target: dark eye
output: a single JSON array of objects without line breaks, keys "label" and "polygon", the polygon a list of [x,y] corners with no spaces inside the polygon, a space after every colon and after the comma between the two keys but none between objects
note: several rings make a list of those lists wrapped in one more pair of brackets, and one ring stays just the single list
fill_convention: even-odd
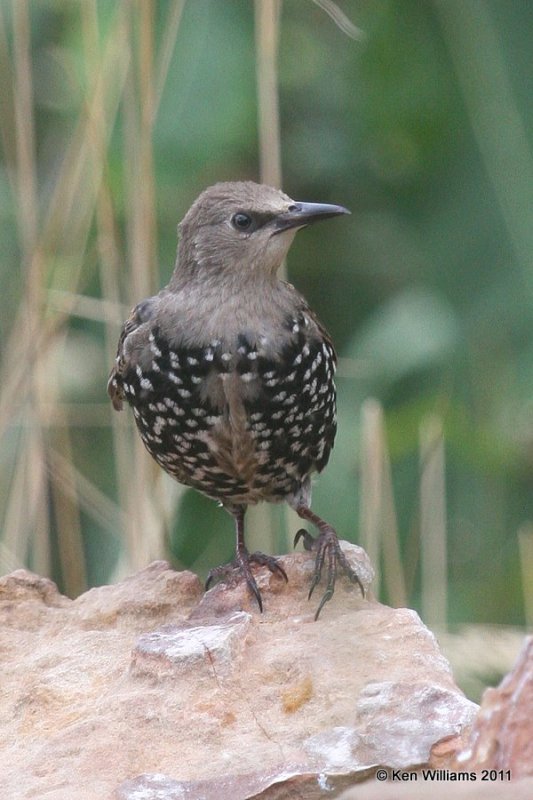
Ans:
[{"label": "dark eye", "polygon": [[249,214],[242,212],[238,212],[233,215],[231,222],[235,228],[240,231],[246,231],[250,229],[253,222],[252,218]]}]

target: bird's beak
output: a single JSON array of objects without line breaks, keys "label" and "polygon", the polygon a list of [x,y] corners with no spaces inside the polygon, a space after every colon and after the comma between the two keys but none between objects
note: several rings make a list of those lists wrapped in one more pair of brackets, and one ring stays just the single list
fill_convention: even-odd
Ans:
[{"label": "bird's beak", "polygon": [[345,208],[337,205],[316,203],[296,202],[291,205],[287,211],[280,214],[276,217],[274,224],[274,233],[279,233],[292,228],[300,228],[312,223],[339,215],[350,214],[351,212]]}]

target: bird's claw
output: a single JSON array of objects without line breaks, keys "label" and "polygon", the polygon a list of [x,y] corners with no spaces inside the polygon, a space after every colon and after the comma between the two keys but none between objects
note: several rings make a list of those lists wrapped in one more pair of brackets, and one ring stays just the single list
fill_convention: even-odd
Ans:
[{"label": "bird's claw", "polygon": [[351,567],[341,547],[336,532],[327,524],[321,530],[316,539],[306,529],[300,529],[297,533],[294,540],[294,547],[302,538],[304,548],[309,551],[316,550],[315,567],[308,595],[309,600],[321,580],[324,563],[326,562],[327,582],[325,591],[321,598],[314,618],[317,620],[324,605],[332,598],[335,588],[338,565],[352,582],[358,584],[364,597],[365,589],[356,571]]},{"label": "bird's claw", "polygon": [[227,581],[235,577],[236,573],[241,573],[245,580],[248,588],[255,598],[257,602],[260,612],[263,612],[263,604],[261,594],[251,569],[250,565],[252,562],[261,566],[265,566],[274,574],[280,575],[287,583],[288,579],[287,574],[277,558],[262,553],[258,551],[250,554],[244,549],[237,553],[234,560],[226,564],[221,565],[210,570],[206,580],[205,587],[207,591],[214,582],[220,580]]},{"label": "bird's claw", "polygon": [[316,540],[307,530],[302,528],[298,530],[294,538],[293,546],[296,547],[301,538],[303,541],[303,545],[305,550],[310,551],[314,549]]}]

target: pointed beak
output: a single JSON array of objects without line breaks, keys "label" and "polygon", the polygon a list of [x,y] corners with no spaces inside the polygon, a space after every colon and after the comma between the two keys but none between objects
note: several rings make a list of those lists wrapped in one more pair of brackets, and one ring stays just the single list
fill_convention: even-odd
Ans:
[{"label": "pointed beak", "polygon": [[275,233],[280,233],[288,229],[295,228],[300,228],[315,222],[340,215],[350,214],[351,212],[342,206],[327,204],[300,202],[296,202],[291,205],[287,211],[282,213],[277,216],[274,223]]}]

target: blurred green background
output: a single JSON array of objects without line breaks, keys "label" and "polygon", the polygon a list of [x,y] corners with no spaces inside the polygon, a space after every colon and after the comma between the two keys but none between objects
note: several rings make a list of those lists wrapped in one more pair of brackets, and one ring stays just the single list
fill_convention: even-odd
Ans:
[{"label": "blurred green background", "polygon": [[[176,566],[205,571],[232,556],[232,521],[209,500],[174,485],[152,465],[133,434],[130,413],[114,414],[104,391],[120,328],[130,306],[165,283],[174,265],[177,223],[200,190],[221,179],[261,179],[260,156],[268,159],[268,143],[259,144],[257,79],[271,80],[279,98],[279,129],[267,109],[266,127],[281,150],[282,186],[294,199],[340,203],[350,208],[353,216],[301,232],[289,255],[288,274],[329,328],[339,353],[339,432],[331,463],[315,485],[314,508],[334,524],[343,538],[365,542],[383,568],[382,600],[407,603],[438,623],[524,624],[531,619],[533,484],[533,131],[532,78],[533,5],[515,0],[340,0],[336,3],[284,0],[269,29],[258,21],[272,0],[149,0],[65,2],[61,0],[3,0],[0,6],[0,226],[2,394],[0,401],[1,572],[23,565],[55,578],[62,590],[74,596],[88,586],[114,580],[158,557],[172,557]],[[286,550],[295,526],[277,508],[250,516],[251,538],[265,549]],[[271,73],[257,57],[270,49],[278,55]]]}]

